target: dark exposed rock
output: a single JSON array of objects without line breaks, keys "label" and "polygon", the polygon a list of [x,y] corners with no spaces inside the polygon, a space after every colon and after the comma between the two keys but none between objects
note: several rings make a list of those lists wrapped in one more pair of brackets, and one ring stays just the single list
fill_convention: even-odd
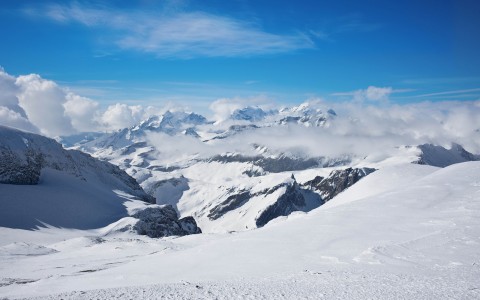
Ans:
[{"label": "dark exposed rock", "polygon": [[197,234],[202,233],[201,229],[197,226],[197,224],[195,220],[192,216],[186,216],[188,217],[180,218],[178,222],[183,230],[187,234]]},{"label": "dark exposed rock", "polygon": [[138,147],[139,148],[147,147],[147,143],[145,142],[137,142],[122,149],[121,153],[122,155],[126,155],[131,154],[137,151]]},{"label": "dark exposed rock", "polygon": [[302,211],[307,212],[320,206],[357,182],[362,178],[375,171],[375,169],[369,168],[346,168],[348,169],[332,171],[327,178],[319,176],[299,186],[292,174],[292,181],[279,184],[273,187],[259,192],[253,193],[244,190],[231,194],[223,201],[218,205],[211,209],[208,216],[211,220],[215,220],[221,217],[230,211],[237,209],[245,204],[253,197],[266,196],[271,194],[282,188],[286,189],[278,198],[275,202],[260,212],[256,219],[256,223],[257,227],[262,227],[270,221],[280,216],[286,216],[295,211]]},{"label": "dark exposed rock", "polygon": [[212,208],[207,216],[212,220],[215,220],[221,217],[230,211],[237,209],[242,206],[254,197],[264,197],[273,193],[282,188],[286,189],[285,190],[274,203],[261,212],[257,218],[256,225],[259,227],[263,226],[273,219],[282,216],[286,216],[295,211],[309,211],[319,206],[323,203],[319,195],[298,185],[293,177],[293,181],[282,183],[270,188],[254,193],[243,190],[229,196],[218,205]]},{"label": "dark exposed rock", "polygon": [[334,171],[326,178],[318,176],[302,185],[298,185],[294,177],[292,176],[293,181],[289,183],[283,183],[266,190],[253,194],[246,192],[232,195],[228,198],[222,204],[211,211],[209,217],[212,215],[217,218],[229,211],[237,208],[244,204],[252,197],[271,194],[281,188],[285,188],[285,192],[271,205],[262,211],[258,216],[256,220],[257,227],[262,227],[270,221],[280,216],[286,216],[295,211],[302,211],[306,212],[318,207],[357,182],[362,178],[375,171],[375,169],[369,168],[356,168],[358,169],[346,168],[348,169]]},{"label": "dark exposed rock", "polygon": [[133,214],[132,217],[139,219],[139,220],[134,226],[134,230],[136,230],[138,234],[146,235],[153,238],[158,238],[170,236],[183,236],[185,235],[201,233],[201,229],[197,225],[193,217],[186,217],[179,220],[177,213],[173,207],[169,205],[157,206],[148,207]]},{"label": "dark exposed rock", "polygon": [[237,194],[230,195],[227,199],[217,206],[216,206],[212,209],[208,215],[208,216],[211,220],[215,220],[219,218],[229,211],[236,209],[240,207],[247,202],[252,196],[249,191],[245,191]]},{"label": "dark exposed rock", "polygon": [[154,171],[166,172],[170,172],[181,169],[183,168],[180,166],[166,166],[152,165],[154,166],[149,166],[147,169]]},{"label": "dark exposed rock", "polygon": [[254,130],[260,128],[260,127],[254,124],[249,124],[247,125],[231,125],[226,131],[222,132],[221,132],[216,136],[212,138],[212,140],[219,139],[224,139],[232,136],[242,132],[247,131]]},{"label": "dark exposed rock", "polygon": [[191,128],[188,128],[184,131],[184,135],[191,136],[196,138],[200,138],[200,136],[193,127],[189,127]]},{"label": "dark exposed rock", "polygon": [[369,168],[349,168],[342,170],[336,170],[331,172],[327,178],[324,178],[320,176],[315,177],[313,180],[304,183],[303,186],[307,187],[316,192],[320,194],[322,198],[325,202],[328,201],[343,191],[357,182],[362,178],[375,171],[377,169]]},{"label": "dark exposed rock", "polygon": [[28,150],[25,153],[25,161],[17,154],[10,150],[9,148],[0,146],[0,183],[26,185],[31,185],[38,184],[40,177],[43,161],[43,156],[39,153]]},{"label": "dark exposed rock", "polygon": [[283,125],[286,124],[292,123],[296,123],[300,121],[301,117],[298,117],[288,116],[284,118],[283,118],[278,122]]},{"label": "dark exposed rock", "polygon": [[[285,193],[280,196],[276,202],[268,207],[257,217],[256,222],[257,227],[262,227],[270,221],[280,216],[286,216],[290,214],[295,211],[307,211],[311,209],[306,210],[307,206],[306,200],[302,192],[295,180],[292,185],[287,185]],[[317,207],[324,203],[318,196],[318,203]]]},{"label": "dark exposed rock", "polygon": [[266,172],[257,169],[251,168],[253,169],[247,170],[241,173],[247,175],[249,177],[255,177],[262,176],[266,174]]},{"label": "dark exposed rock", "polygon": [[218,155],[209,159],[209,161],[214,161],[227,163],[234,162],[246,162],[262,168],[266,172],[276,173],[290,171],[296,171],[321,167],[333,167],[347,164],[351,161],[348,157],[344,157],[332,159],[322,157],[312,158],[306,158],[290,157],[285,155],[278,157],[266,157],[261,155],[253,156],[247,156],[237,154],[239,155]]}]

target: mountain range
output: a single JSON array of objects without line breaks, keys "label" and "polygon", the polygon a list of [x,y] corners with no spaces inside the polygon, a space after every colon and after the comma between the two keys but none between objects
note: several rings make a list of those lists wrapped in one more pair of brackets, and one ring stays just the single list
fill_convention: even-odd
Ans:
[{"label": "mountain range", "polygon": [[[79,286],[88,286],[87,297],[120,296],[117,288],[128,286],[127,294],[139,293],[138,286],[163,282],[150,296],[156,297],[173,287],[197,299],[203,287],[219,288],[221,295],[229,294],[228,289],[248,285],[252,290],[261,289],[259,278],[270,276],[269,284],[276,287],[271,293],[281,290],[286,276],[303,283],[300,295],[323,282],[327,289],[339,284],[341,272],[345,282],[355,285],[356,276],[362,276],[368,283],[365,296],[373,297],[381,279],[392,278],[388,290],[413,282],[412,290],[420,292],[425,285],[434,284],[422,276],[428,272],[440,278],[439,272],[453,272],[472,285],[479,270],[474,267],[478,260],[478,218],[479,156],[452,142],[449,146],[430,143],[408,144],[375,144],[376,138],[370,138],[372,145],[365,147],[348,135],[341,135],[344,146],[327,151],[332,144],[338,143],[338,131],[345,120],[358,124],[358,120],[344,118],[332,110],[322,110],[303,103],[298,107],[264,110],[258,106],[233,110],[228,118],[218,123],[192,112],[170,111],[152,116],[136,125],[113,132],[92,132],[52,138],[0,126],[0,263],[0,294],[9,297],[29,297],[56,293],[52,297],[76,297]],[[436,291],[429,290],[429,295],[465,288],[459,294],[469,297],[476,293],[450,277],[451,281],[437,279]],[[318,281],[311,276],[320,276],[324,272],[331,272],[330,281]],[[403,277],[413,263],[419,271]],[[61,281],[65,288],[59,288],[51,278]],[[293,290],[287,289],[284,294],[294,298]],[[328,295],[338,297],[333,288]],[[198,271],[187,271],[197,265]],[[434,250],[439,245],[444,251]]]}]

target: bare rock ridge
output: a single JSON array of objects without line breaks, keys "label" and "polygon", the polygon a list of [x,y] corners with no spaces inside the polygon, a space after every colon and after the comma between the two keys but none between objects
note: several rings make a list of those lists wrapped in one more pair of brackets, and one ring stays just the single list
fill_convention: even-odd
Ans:
[{"label": "bare rock ridge", "polygon": [[278,198],[276,202],[269,206],[257,217],[256,222],[257,227],[261,227],[277,217],[290,215],[293,211],[309,211],[323,204],[325,202],[316,194],[299,186],[297,182],[294,179],[293,183],[287,185],[284,193]]},{"label": "bare rock ridge", "polygon": [[209,159],[208,161],[213,161],[225,163],[238,162],[246,162],[262,168],[266,172],[274,173],[303,170],[312,168],[329,167],[333,167],[345,165],[351,162],[350,158],[346,157],[335,158],[317,157],[309,158],[291,157],[283,155],[273,158],[260,155],[254,156],[247,156],[239,154],[233,155],[217,155]]},{"label": "bare rock ridge", "polygon": [[370,168],[349,168],[342,170],[336,170],[331,172],[328,177],[325,178],[320,176],[316,176],[313,180],[308,181],[303,184],[303,186],[308,188],[313,191],[319,193],[323,201],[327,202],[328,201],[354,184],[364,177],[377,170],[376,169]]},{"label": "bare rock ridge", "polygon": [[273,219],[282,216],[286,216],[295,211],[309,211],[325,203],[354,184],[367,175],[375,171],[373,168],[348,168],[343,170],[336,170],[331,172],[327,178],[317,176],[312,180],[300,185],[296,181],[292,174],[293,183],[288,185],[284,194],[281,195],[276,202],[265,209],[256,219],[256,225],[259,227],[263,226]]},{"label": "bare rock ridge", "polygon": [[312,180],[302,184],[297,183],[296,178],[292,175],[292,180],[255,193],[248,190],[241,190],[228,195],[225,199],[217,205],[211,208],[208,214],[209,220],[217,220],[229,212],[238,209],[244,205],[254,197],[265,197],[274,193],[281,189],[283,190],[275,202],[269,205],[258,214],[255,221],[256,227],[262,227],[275,218],[282,216],[287,216],[293,212],[298,211],[307,212],[320,206],[351,186],[367,175],[375,171],[375,169],[369,168],[348,168],[343,170],[336,170],[331,172],[329,176],[325,178],[318,176]]}]

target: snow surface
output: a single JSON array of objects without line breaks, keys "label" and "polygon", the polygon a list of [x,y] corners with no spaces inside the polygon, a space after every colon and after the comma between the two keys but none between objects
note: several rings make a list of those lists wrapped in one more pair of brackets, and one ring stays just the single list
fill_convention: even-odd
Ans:
[{"label": "snow surface", "polygon": [[0,297],[16,298],[43,297],[70,299],[153,298],[178,299],[249,299],[294,299],[298,298],[325,299],[480,299],[480,162],[466,162],[441,169],[422,165],[398,165],[394,168],[384,168],[368,176],[328,203],[308,213],[296,213],[280,222],[272,222],[260,229],[240,232],[194,235],[180,238],[150,239],[108,229],[76,231],[53,228],[45,228],[35,231],[0,228]]},{"label": "snow surface", "polygon": [[[55,141],[39,135],[19,131],[8,127],[0,126],[0,177],[8,183],[12,182],[17,184],[0,184],[0,226],[9,228],[28,229],[35,229],[39,227],[52,227],[78,229],[91,229],[103,227],[128,215],[127,208],[128,203],[150,198],[133,179],[117,167],[106,162],[100,161],[78,151],[64,149]],[[21,170],[25,166],[25,170],[32,169],[32,178],[37,177],[25,184],[30,173]]]}]

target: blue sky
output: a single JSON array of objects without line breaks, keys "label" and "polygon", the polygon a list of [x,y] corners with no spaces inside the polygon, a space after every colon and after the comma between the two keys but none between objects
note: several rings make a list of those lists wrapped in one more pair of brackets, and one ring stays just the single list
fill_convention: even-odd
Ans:
[{"label": "blue sky", "polygon": [[480,2],[475,0],[439,1],[319,1],[213,0],[195,1],[181,0],[159,1],[21,1],[2,1],[0,5],[0,66],[13,75],[36,73],[84,96],[90,97],[105,105],[119,101],[131,104],[160,104],[169,100],[200,105],[225,97],[265,97],[281,103],[298,103],[313,96],[339,101],[350,96],[356,91],[371,86],[391,88],[391,100],[401,103],[429,100],[480,100]]}]

